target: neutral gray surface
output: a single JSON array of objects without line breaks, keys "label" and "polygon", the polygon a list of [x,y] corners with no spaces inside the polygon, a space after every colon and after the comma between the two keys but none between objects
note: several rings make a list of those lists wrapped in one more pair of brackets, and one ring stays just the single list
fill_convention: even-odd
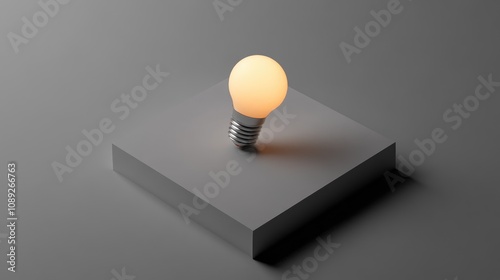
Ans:
[{"label": "neutral gray surface", "polygon": [[[442,127],[449,136],[413,175],[413,181],[397,185],[394,193],[388,187],[386,196],[344,222],[328,228],[321,236],[329,236],[342,246],[311,275],[311,279],[455,279],[499,279],[500,235],[499,145],[498,121],[500,117],[498,90],[455,130],[443,121],[443,112],[475,91],[478,76],[492,73],[495,80],[500,80],[499,2],[493,0],[471,1],[401,1],[404,8],[379,35],[348,64],[339,48],[341,41],[352,43],[355,26],[362,26],[372,19],[369,11],[385,8],[388,1],[290,1],[245,0],[220,20],[211,1],[191,0],[154,1],[150,0],[71,1],[15,55],[7,38],[7,32],[21,32],[22,16],[31,17],[39,8],[36,1],[0,1],[1,68],[0,133],[0,185],[6,187],[6,161],[15,159],[19,165],[19,272],[13,275],[0,266],[0,279],[111,279],[113,269],[135,275],[136,279],[280,279],[284,272],[313,254],[316,243],[314,239],[274,266],[256,262],[194,224],[186,225],[178,214],[111,170],[111,142],[124,136],[150,114],[171,107],[228,77],[232,66],[242,57],[256,53],[269,55],[281,63],[288,75],[290,86],[397,142],[398,153],[406,157],[415,148],[414,139],[428,138],[433,128]],[[81,130],[95,128],[103,117],[112,118],[117,127],[75,170],[59,182],[51,167],[53,161],[64,161],[66,144],[73,147],[83,138]],[[111,102],[141,83],[147,65],[157,65],[172,74],[123,121],[109,109]],[[6,217],[6,192],[0,193],[0,217]],[[1,255],[6,251],[5,238],[0,241]]]},{"label": "neutral gray surface", "polygon": [[[253,155],[239,150],[232,145],[227,136],[228,125],[232,109],[226,79],[190,100],[181,104],[170,112],[160,111],[145,120],[127,135],[114,142],[118,147],[173,181],[190,193],[195,188],[203,192],[204,185],[215,180],[208,174],[212,172],[226,171],[227,162],[233,161],[238,165],[239,174],[230,177],[230,185],[220,190],[219,195],[209,200],[212,205],[254,230],[349,171],[388,147],[393,143],[377,133],[324,106],[290,88],[286,100],[276,111],[295,115],[295,119],[288,119],[289,124],[285,124],[274,114],[268,117],[269,121],[274,118],[282,131],[271,131],[268,121],[263,128],[263,134],[270,130],[274,139],[270,142],[262,145],[260,152]],[[382,166],[387,164],[381,161]]]},{"label": "neutral gray surface", "polygon": [[[262,128],[260,140],[257,144],[257,152],[242,151],[233,146],[227,137],[228,123],[233,108],[226,79],[170,110],[155,112],[121,139],[113,143],[113,169],[151,192],[177,210],[198,211],[184,214],[187,223],[191,220],[205,220],[201,223],[226,238],[253,257],[280,239],[289,234],[356,190],[395,167],[395,143],[345,116],[290,88],[284,101],[267,119]],[[223,216],[203,215],[208,209],[197,209],[192,201],[194,195],[207,201],[213,212]],[[241,235],[240,225],[253,233],[246,241],[232,235]],[[232,219],[227,226],[218,222],[227,216]],[[207,185],[216,185],[217,191]]]}]

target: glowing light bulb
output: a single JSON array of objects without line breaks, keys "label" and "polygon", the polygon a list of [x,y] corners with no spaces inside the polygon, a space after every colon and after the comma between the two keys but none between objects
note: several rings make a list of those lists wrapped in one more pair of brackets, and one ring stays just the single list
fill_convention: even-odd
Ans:
[{"label": "glowing light bulb", "polygon": [[268,115],[282,103],[286,96],[288,85],[286,74],[282,67],[274,60],[269,57],[261,55],[253,55],[242,59],[233,68],[230,75],[228,84],[230,93],[234,107],[229,129],[229,137],[237,147],[242,148],[253,146],[256,142],[265,119]]}]

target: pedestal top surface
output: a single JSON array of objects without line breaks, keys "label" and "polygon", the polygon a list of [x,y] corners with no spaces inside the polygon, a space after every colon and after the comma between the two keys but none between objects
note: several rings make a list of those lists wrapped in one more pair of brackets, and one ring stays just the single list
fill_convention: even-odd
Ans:
[{"label": "pedestal top surface", "polygon": [[394,143],[373,131],[308,97],[290,88],[283,104],[268,116],[261,132],[257,153],[249,153],[237,149],[228,137],[228,129],[232,111],[232,104],[226,80],[175,107],[152,115],[149,119],[127,136],[115,143],[120,148],[192,193],[196,187],[212,205],[246,226],[255,229]]}]

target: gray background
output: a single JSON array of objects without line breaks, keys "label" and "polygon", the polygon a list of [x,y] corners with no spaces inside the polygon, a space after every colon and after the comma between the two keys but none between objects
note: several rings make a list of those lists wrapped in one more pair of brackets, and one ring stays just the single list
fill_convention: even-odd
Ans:
[{"label": "gray background", "polygon": [[[474,93],[478,76],[492,74],[494,80],[500,80],[499,49],[500,4],[496,1],[400,1],[404,9],[348,64],[338,45],[343,41],[352,44],[355,26],[362,27],[373,18],[368,12],[386,8],[388,1],[284,1],[244,0],[220,19],[211,1],[192,0],[160,1],[73,1],[65,6],[16,54],[7,39],[8,32],[21,33],[22,17],[30,18],[40,9],[36,1],[5,0],[0,2],[0,86],[0,166],[0,217],[6,222],[6,163],[12,159],[18,162],[18,273],[9,273],[4,261],[7,248],[6,240],[1,238],[0,279],[113,279],[111,271],[124,269],[137,279],[281,279],[284,272],[312,255],[317,243],[313,238],[272,264],[255,261],[198,225],[186,225],[179,213],[111,170],[111,142],[123,136],[151,112],[165,110],[226,78],[234,64],[242,57],[256,53],[268,55],[279,61],[287,72],[290,86],[397,142],[398,153],[406,157],[415,148],[414,139],[428,138],[433,128],[442,127],[449,136],[413,175],[393,192],[388,188],[367,206],[337,223],[328,224],[319,235],[342,244],[327,261],[321,263],[309,279],[499,279],[500,273],[499,178],[499,89],[454,131],[441,115],[455,103]],[[117,128],[60,183],[51,168],[52,161],[64,162],[66,144],[74,147],[83,138],[82,130],[96,128],[103,117],[111,117]],[[110,109],[111,102],[141,83],[146,65],[157,65],[172,74],[122,122]],[[5,227],[0,227],[0,234],[8,232]]]}]

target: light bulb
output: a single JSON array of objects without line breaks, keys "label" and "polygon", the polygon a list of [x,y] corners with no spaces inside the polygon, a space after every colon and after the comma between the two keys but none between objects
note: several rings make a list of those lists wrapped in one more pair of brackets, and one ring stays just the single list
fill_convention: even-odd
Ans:
[{"label": "light bulb", "polygon": [[267,116],[282,103],[286,96],[288,85],[286,74],[282,67],[274,60],[269,57],[261,55],[253,55],[242,59],[235,65],[230,74],[228,85],[234,108],[229,129],[229,137],[237,147],[242,148],[253,146],[256,142],[263,124]]}]

